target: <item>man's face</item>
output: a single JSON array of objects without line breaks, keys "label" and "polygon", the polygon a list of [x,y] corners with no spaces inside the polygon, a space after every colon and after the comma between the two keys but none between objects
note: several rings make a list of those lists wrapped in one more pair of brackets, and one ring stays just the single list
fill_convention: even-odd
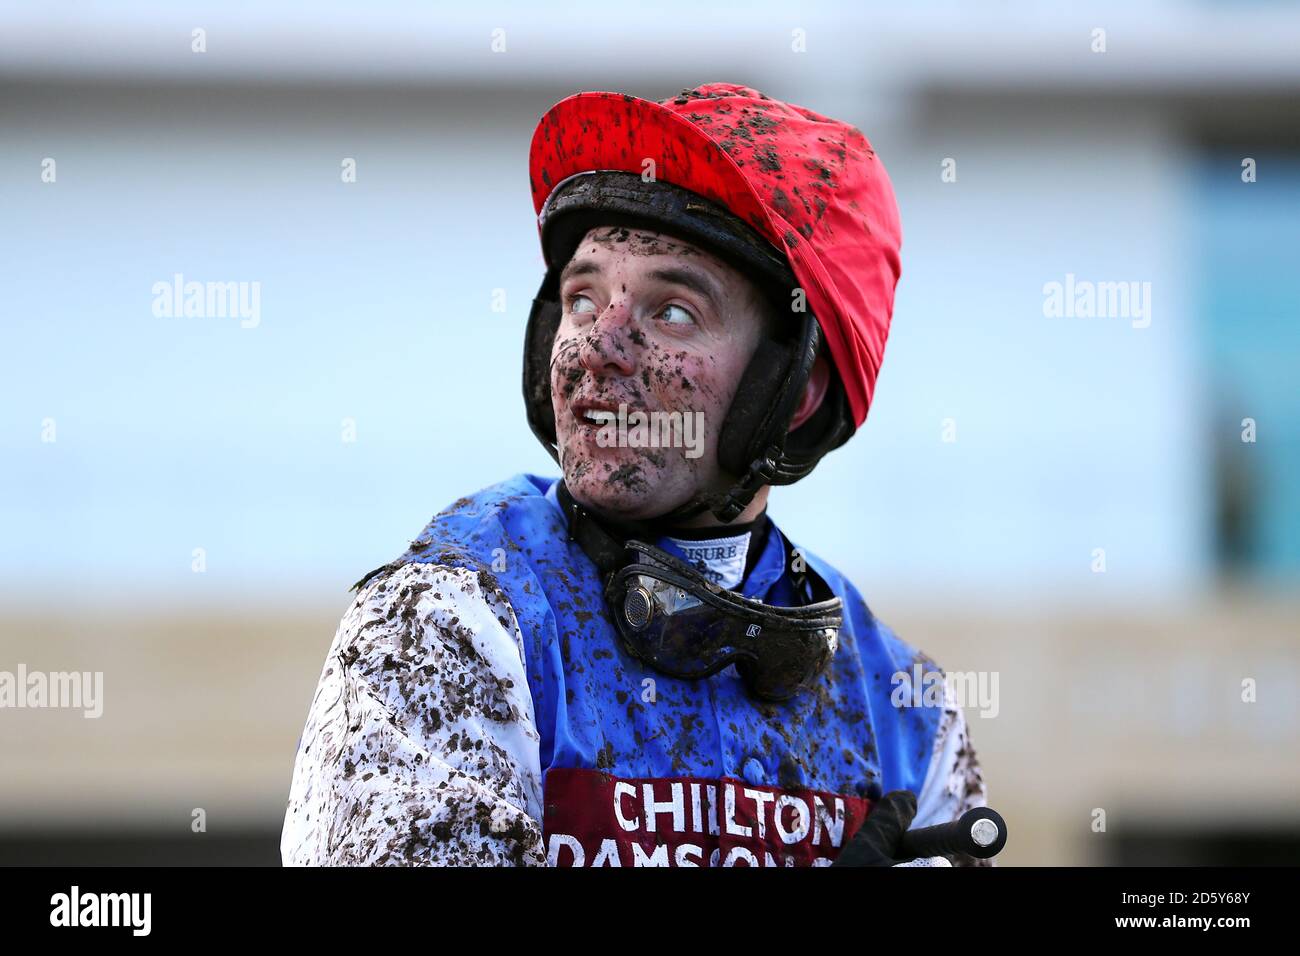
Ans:
[{"label": "man's face", "polygon": [[[579,502],[618,518],[647,519],[663,515],[701,491],[724,491],[730,483],[717,461],[718,434],[741,377],[764,331],[763,308],[758,290],[736,270],[700,248],[656,232],[602,226],[587,232],[559,279],[563,314],[551,354],[550,379],[562,471],[569,490]],[[618,429],[620,408],[627,427]]]}]

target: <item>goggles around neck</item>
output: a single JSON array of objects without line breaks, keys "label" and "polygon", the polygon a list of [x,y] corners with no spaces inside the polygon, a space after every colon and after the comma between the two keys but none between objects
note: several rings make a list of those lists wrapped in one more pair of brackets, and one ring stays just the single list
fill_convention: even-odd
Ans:
[{"label": "goggles around neck", "polygon": [[842,601],[812,568],[794,575],[795,593],[810,595],[811,602],[794,608],[771,605],[719,587],[691,566],[655,546],[631,538],[620,542],[588,511],[575,502],[561,483],[557,493],[569,521],[570,536],[579,543],[604,576],[604,597],[623,646],[628,654],[662,674],[686,680],[702,679],[735,664],[751,695],[762,700],[782,703],[811,687],[836,652],[843,615]]}]

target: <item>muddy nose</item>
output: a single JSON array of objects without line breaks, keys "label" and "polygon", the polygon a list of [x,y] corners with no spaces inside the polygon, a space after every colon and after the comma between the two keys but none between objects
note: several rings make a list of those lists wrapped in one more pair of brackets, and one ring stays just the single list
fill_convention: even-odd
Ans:
[{"label": "muddy nose", "polygon": [[625,321],[605,321],[611,307],[593,325],[583,338],[579,348],[579,361],[588,370],[598,373],[614,372],[627,377],[635,371],[636,364],[633,352],[634,345],[629,334],[629,327]]}]

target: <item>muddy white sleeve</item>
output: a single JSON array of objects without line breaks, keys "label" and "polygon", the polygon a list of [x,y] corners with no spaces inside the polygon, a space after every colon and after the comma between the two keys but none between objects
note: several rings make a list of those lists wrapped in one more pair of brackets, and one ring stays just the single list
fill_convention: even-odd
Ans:
[{"label": "muddy white sleeve", "polygon": [[986,793],[982,772],[972,745],[965,717],[950,685],[945,681],[944,707],[935,739],[933,753],[922,790],[918,797],[918,808],[912,829],[954,821],[970,808],[986,806]]},{"label": "muddy white sleeve", "polygon": [[285,865],[545,865],[541,828],[539,742],[524,665],[522,640],[513,610],[488,575],[433,565],[407,564],[368,582],[343,618],[330,649],[298,749],[281,842]]}]

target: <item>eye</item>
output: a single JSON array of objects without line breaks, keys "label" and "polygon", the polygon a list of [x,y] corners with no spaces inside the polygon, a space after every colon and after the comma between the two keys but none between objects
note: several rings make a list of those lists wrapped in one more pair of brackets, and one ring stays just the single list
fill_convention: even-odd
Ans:
[{"label": "eye", "polygon": [[696,320],[692,313],[680,305],[674,304],[669,304],[658,314],[665,319],[666,324],[675,325],[687,325],[696,324]]},{"label": "eye", "polygon": [[581,314],[595,312],[596,308],[594,302],[586,296],[581,294],[566,296],[566,311],[571,314]]}]

